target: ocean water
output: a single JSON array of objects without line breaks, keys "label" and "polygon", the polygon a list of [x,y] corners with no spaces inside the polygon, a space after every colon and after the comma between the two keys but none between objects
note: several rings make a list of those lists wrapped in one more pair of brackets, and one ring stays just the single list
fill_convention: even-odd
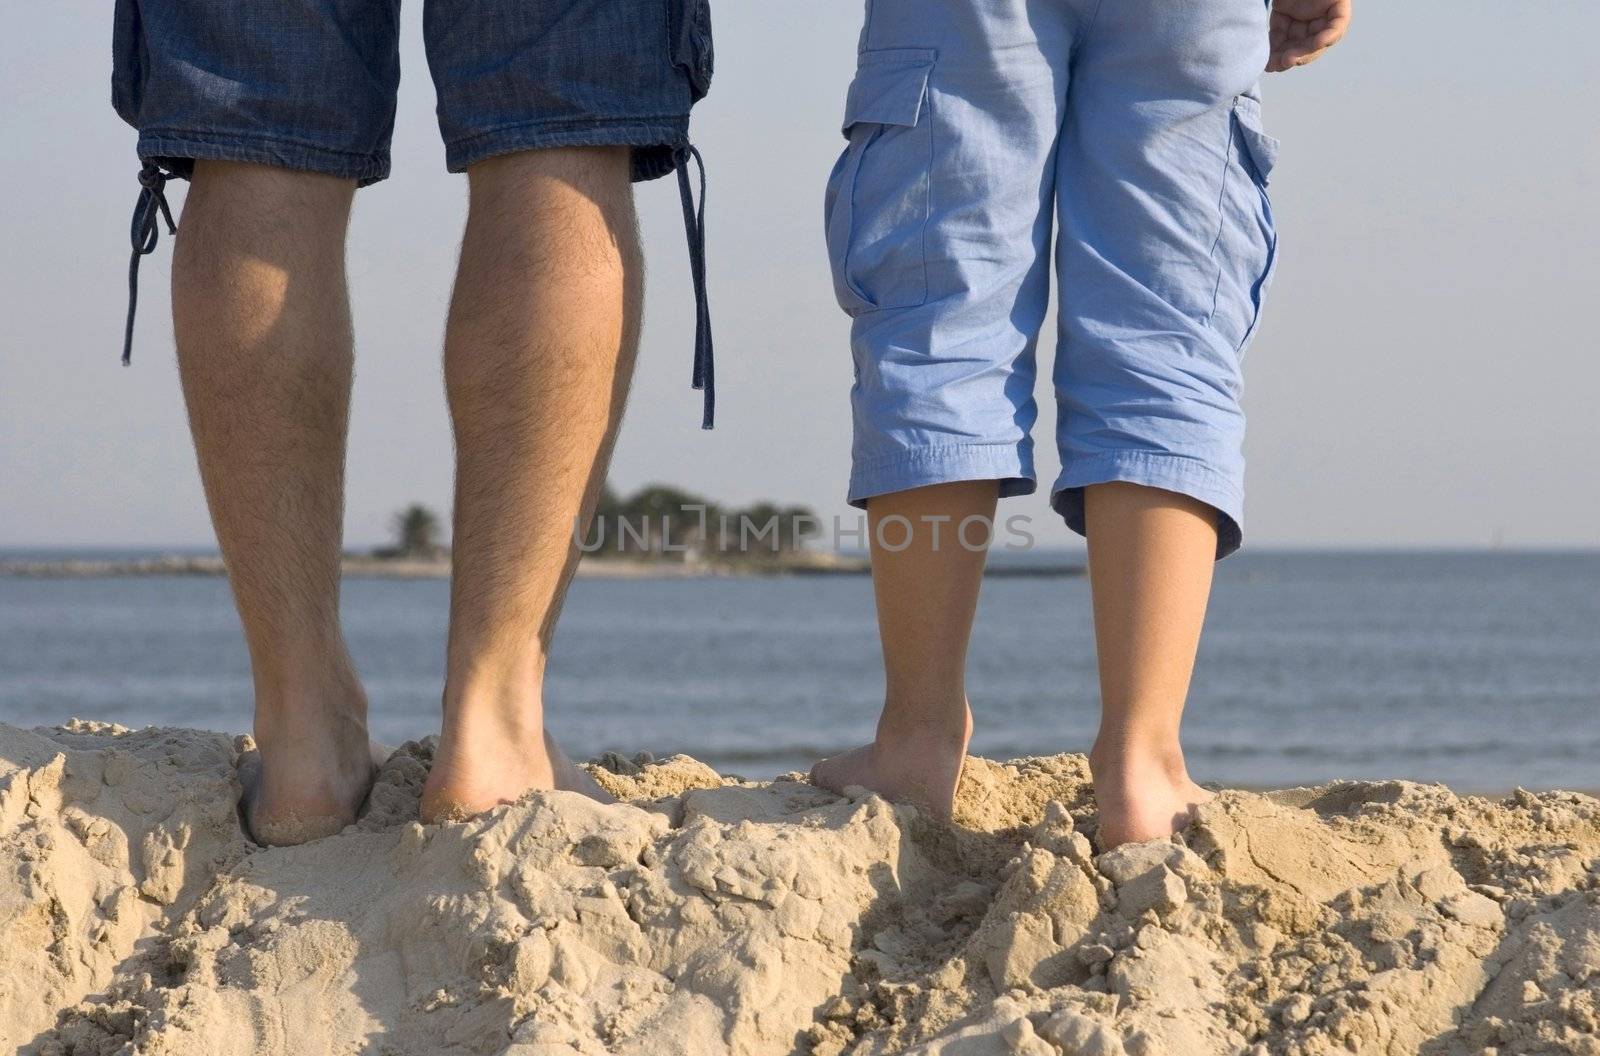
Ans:
[{"label": "ocean water", "polygon": [[[1255,786],[1391,777],[1445,782],[1466,792],[1548,787],[1600,790],[1600,553],[1255,553],[1222,563],[1185,723],[1190,768],[1200,780]],[[551,728],[573,754],[687,751],[726,771],[756,778],[807,766],[814,757],[869,737],[882,687],[870,585],[865,578],[578,580],[558,633],[547,693]],[[251,696],[246,654],[224,581],[204,578],[112,578],[75,580],[0,579],[0,722],[53,725],[75,716],[129,724],[173,724],[231,731],[248,730]],[[1088,589],[1085,579],[987,580],[972,652],[969,686],[977,723],[973,751],[995,757],[1085,750],[1092,741],[1098,707]],[[344,586],[345,628],[370,695],[375,736],[394,743],[435,731],[442,680],[447,587],[443,581],[355,580]]]}]

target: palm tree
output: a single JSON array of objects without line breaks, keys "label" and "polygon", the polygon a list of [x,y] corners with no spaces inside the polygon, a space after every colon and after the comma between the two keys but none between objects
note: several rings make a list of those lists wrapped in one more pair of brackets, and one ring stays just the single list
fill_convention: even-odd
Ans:
[{"label": "palm tree", "polygon": [[396,540],[395,551],[399,556],[417,558],[430,558],[438,556],[442,549],[438,542],[440,524],[437,515],[430,509],[420,504],[412,504],[395,515],[392,522]]}]

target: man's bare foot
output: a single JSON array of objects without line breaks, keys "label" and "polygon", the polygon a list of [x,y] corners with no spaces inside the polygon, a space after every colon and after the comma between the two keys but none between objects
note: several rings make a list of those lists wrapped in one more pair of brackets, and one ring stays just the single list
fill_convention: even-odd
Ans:
[{"label": "man's bare foot", "polygon": [[867,788],[892,801],[909,803],[943,823],[950,821],[971,734],[972,722],[969,709],[963,724],[897,720],[887,715],[881,719],[874,742],[819,761],[811,770],[810,781],[820,787],[841,794],[852,785]]},{"label": "man's bare foot", "polygon": [[587,772],[573,762],[543,729],[526,729],[525,724],[462,720],[446,723],[421,797],[420,816],[424,823],[465,820],[502,804],[514,803],[532,790],[555,790],[577,792],[603,803],[617,802]]},{"label": "man's bare foot", "polygon": [[1104,751],[1096,747],[1089,758],[1094,781],[1099,817],[1097,840],[1101,852],[1108,851],[1120,845],[1170,837],[1191,823],[1196,809],[1215,795],[1189,779],[1180,751]]},{"label": "man's bare foot", "polygon": [[249,837],[266,847],[295,845],[332,835],[354,822],[388,751],[368,741],[364,699],[358,686],[341,689],[335,705],[322,707],[305,704],[303,700],[270,709],[258,708],[254,726],[257,749],[242,756],[237,767],[242,789],[240,811]]}]

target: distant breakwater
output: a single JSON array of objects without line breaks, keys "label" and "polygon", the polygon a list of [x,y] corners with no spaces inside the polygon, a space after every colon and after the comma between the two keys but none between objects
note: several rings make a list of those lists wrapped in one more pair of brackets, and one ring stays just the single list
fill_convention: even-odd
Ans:
[{"label": "distant breakwater", "polygon": [[[587,558],[579,565],[578,576],[593,578],[666,578],[771,576],[867,575],[871,566],[866,556],[805,551],[779,556],[733,556],[707,560],[648,557]],[[220,555],[162,555],[136,558],[65,558],[41,561],[0,561],[0,577],[51,579],[184,576],[215,577],[226,576],[226,566]],[[447,579],[451,573],[450,558],[375,557],[368,555],[346,555],[341,565],[344,576],[355,578],[418,579]],[[1081,576],[1086,571],[1081,564],[1057,563],[1047,565],[991,563],[984,574],[994,578],[1061,578]]]}]

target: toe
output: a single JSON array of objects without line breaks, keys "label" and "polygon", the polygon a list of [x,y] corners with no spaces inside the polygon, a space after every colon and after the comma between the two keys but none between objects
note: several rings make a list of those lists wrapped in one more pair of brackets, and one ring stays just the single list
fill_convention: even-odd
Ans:
[{"label": "toe", "polygon": [[842,795],[847,787],[854,785],[863,785],[867,783],[866,769],[863,765],[864,757],[870,750],[870,746],[863,746],[818,761],[813,767],[809,776],[810,782],[821,788]]},{"label": "toe", "polygon": [[838,757],[829,757],[818,761],[813,765],[808,776],[810,783],[825,790],[838,794],[842,794],[842,787],[839,782],[837,773]]}]

